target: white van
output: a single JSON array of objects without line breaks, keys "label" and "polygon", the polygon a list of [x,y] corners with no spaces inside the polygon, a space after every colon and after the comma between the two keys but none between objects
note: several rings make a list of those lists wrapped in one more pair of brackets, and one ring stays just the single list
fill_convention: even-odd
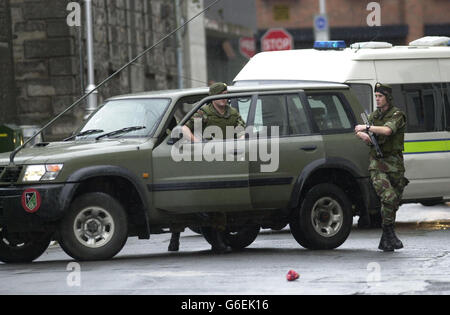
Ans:
[{"label": "white van", "polygon": [[408,46],[393,46],[388,43],[372,42],[355,44],[348,48],[336,48],[336,42],[330,42],[330,46],[325,45],[318,49],[309,49],[259,53],[251,59],[234,80],[235,85],[261,84],[281,82],[294,82],[315,81],[343,83],[349,85],[368,112],[373,111],[376,107],[373,89],[377,81],[393,86],[394,104],[406,113],[408,121],[405,142],[405,155],[406,177],[411,181],[405,190],[403,202],[419,202],[429,205],[450,199],[450,46],[450,38],[433,38],[427,37],[413,42]]}]

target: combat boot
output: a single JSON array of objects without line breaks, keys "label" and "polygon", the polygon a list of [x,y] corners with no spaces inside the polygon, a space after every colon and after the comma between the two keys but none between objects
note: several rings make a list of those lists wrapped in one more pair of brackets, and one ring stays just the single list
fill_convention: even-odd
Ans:
[{"label": "combat boot", "polygon": [[392,230],[393,225],[383,225],[383,232],[378,249],[382,250],[385,252],[390,252],[394,251],[395,247],[394,244],[395,240],[393,234],[393,228]]},{"label": "combat boot", "polygon": [[404,247],[402,242],[397,236],[395,232],[395,227],[393,224],[391,227],[394,240],[394,247],[396,250],[401,249]]}]

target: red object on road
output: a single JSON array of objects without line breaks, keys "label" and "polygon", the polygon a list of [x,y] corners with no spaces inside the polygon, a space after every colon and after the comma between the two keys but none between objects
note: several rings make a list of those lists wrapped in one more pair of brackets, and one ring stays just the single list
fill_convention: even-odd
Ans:
[{"label": "red object on road", "polygon": [[293,270],[290,270],[287,275],[286,277],[288,281],[294,281],[298,279],[299,278],[299,274]]},{"label": "red object on road", "polygon": [[262,51],[275,51],[290,50],[294,49],[294,45],[293,38],[291,34],[285,30],[281,28],[277,28],[275,29],[271,29],[266,32],[261,39],[261,47]]}]

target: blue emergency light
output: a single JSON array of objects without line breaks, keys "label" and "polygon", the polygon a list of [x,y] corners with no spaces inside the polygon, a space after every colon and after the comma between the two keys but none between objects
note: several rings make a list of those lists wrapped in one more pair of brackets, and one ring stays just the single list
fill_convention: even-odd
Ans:
[{"label": "blue emergency light", "polygon": [[341,50],[347,48],[345,41],[316,41],[314,45],[314,49],[321,50]]}]

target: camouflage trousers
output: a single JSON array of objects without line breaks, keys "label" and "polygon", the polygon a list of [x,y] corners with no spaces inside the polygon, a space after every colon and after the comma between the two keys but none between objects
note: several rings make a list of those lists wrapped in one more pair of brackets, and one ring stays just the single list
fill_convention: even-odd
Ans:
[{"label": "camouflage trousers", "polygon": [[396,213],[398,211],[402,197],[404,189],[408,185],[408,180],[404,176],[404,172],[388,173],[382,172],[378,170],[371,170],[370,175],[373,186],[379,198],[380,198],[381,205],[382,225],[390,225],[395,223]]}]

